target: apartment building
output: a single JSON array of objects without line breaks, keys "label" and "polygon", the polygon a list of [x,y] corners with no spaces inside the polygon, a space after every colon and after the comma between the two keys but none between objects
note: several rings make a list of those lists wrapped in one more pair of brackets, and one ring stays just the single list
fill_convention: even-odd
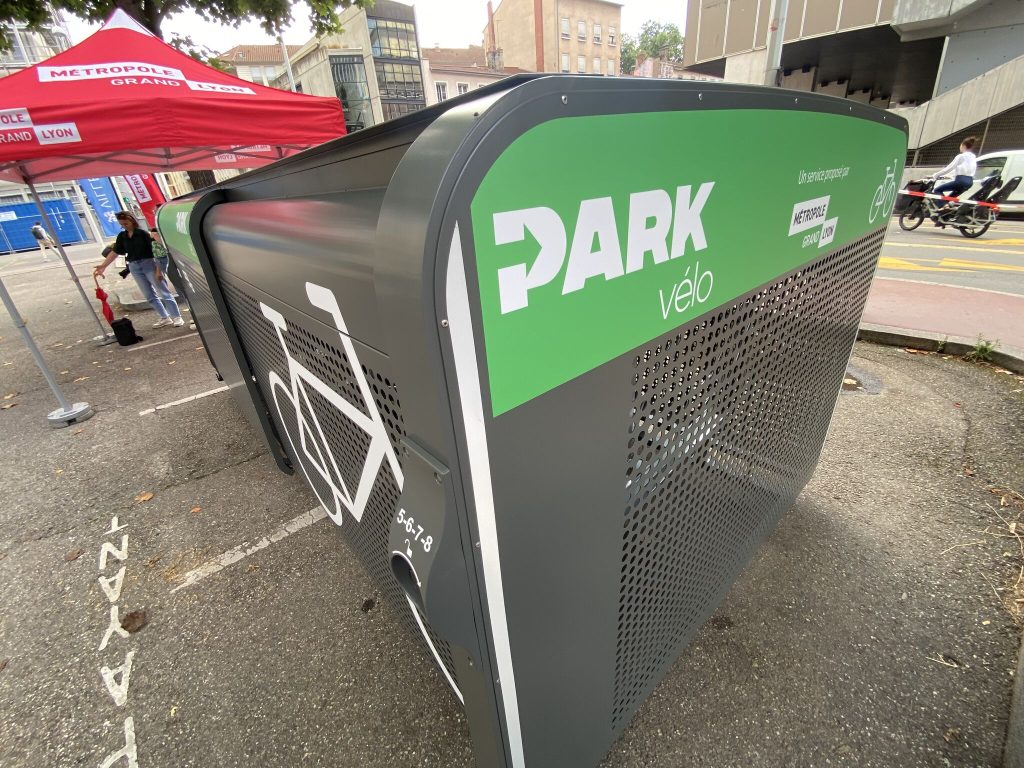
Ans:
[{"label": "apartment building", "polygon": [[493,11],[489,3],[488,22],[484,30],[485,47],[489,55],[501,61],[504,66],[520,68],[528,71],[567,72],[617,76],[620,71],[621,4],[607,0],[502,0]]}]

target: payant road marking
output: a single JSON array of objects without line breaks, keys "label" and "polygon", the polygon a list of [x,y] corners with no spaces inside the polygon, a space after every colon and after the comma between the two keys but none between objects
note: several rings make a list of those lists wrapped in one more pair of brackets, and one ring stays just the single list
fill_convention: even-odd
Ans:
[{"label": "payant road marking", "polygon": [[175,341],[197,336],[199,332],[194,332],[182,335],[171,338],[140,345],[132,345],[127,351],[132,352]]},{"label": "payant road marking", "polygon": [[952,268],[937,266],[931,266],[925,263],[918,263],[926,260],[908,260],[891,257],[879,257],[878,269],[906,271],[952,272],[968,272],[973,271],[968,269]]},{"label": "payant road marking", "polygon": [[191,402],[223,392],[227,391],[229,387],[225,385],[214,389],[154,407],[139,412],[140,416],[148,415],[173,407]]},{"label": "payant road marking", "polygon": [[327,517],[327,512],[322,506],[318,506],[299,515],[251,545],[247,542],[227,551],[198,567],[186,573],[183,582],[171,589],[171,593],[194,585],[200,581],[257,552]]}]

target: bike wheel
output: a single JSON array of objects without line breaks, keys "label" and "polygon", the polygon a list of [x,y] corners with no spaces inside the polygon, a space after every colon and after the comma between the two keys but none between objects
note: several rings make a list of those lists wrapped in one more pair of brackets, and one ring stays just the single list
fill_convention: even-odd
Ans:
[{"label": "bike wheel", "polygon": [[982,236],[989,228],[995,219],[990,209],[984,208],[985,214],[979,212],[974,219],[969,225],[958,227],[959,231],[964,237],[973,239]]},{"label": "bike wheel", "polygon": [[896,190],[895,186],[890,186],[884,192],[882,202],[882,211],[884,216],[891,217],[894,207],[896,195]]},{"label": "bike wheel", "polygon": [[881,186],[875,191],[869,211],[868,216],[870,224],[873,224],[878,217],[879,209],[882,202],[882,195],[883,197]]},{"label": "bike wheel", "polygon": [[901,228],[907,231],[912,231],[919,227],[924,221],[924,214],[920,206],[918,206],[910,210],[906,211],[899,216],[899,224]]}]

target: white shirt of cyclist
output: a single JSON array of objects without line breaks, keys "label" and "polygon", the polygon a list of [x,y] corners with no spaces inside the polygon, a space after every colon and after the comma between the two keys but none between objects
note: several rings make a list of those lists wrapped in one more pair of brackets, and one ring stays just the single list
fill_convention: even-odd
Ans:
[{"label": "white shirt of cyclist", "polygon": [[948,175],[951,171],[953,176],[965,175],[973,177],[977,169],[977,162],[976,155],[969,150],[957,155],[949,165],[936,173],[935,177]]}]

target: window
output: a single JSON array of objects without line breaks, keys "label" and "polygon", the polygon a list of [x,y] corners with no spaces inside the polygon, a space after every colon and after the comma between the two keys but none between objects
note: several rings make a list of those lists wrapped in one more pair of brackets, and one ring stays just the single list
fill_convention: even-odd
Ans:
[{"label": "window", "polygon": [[561,53],[561,72],[566,73],[570,72],[570,57],[568,53]]},{"label": "window", "polygon": [[[351,55],[330,55],[329,60],[330,68],[337,96],[342,104],[347,131],[355,131],[374,124],[369,95],[369,91],[363,57]],[[301,84],[296,82],[296,91],[302,93]]]},{"label": "window", "polygon": [[612,46],[616,45],[616,27],[609,27],[608,32],[608,44]]},{"label": "window", "polygon": [[585,56],[579,55],[577,58],[577,71],[580,73],[586,73],[586,65]]},{"label": "window", "polygon": [[445,101],[448,97],[448,84],[444,81],[436,81],[435,84],[438,102]]},{"label": "window", "polygon": [[367,25],[369,33],[372,52],[375,57],[419,59],[419,53],[416,41],[416,33],[415,26],[409,22],[372,18],[367,18]]},{"label": "window", "polygon": [[393,102],[382,102],[381,104],[384,120],[390,120],[395,119],[404,115],[412,113],[424,108],[424,104],[412,102],[405,103]]},{"label": "window", "polygon": [[596,23],[593,26],[593,42],[600,44],[602,41],[602,28],[600,24]]},{"label": "window", "polygon": [[592,72],[597,75],[602,75],[601,63],[601,59],[597,57],[593,58],[593,67]]},{"label": "window", "polygon": [[587,26],[585,20],[579,20],[577,24],[577,36],[578,40],[582,41],[586,41],[587,37]]},{"label": "window", "polygon": [[607,73],[610,77],[615,75],[615,63],[614,59],[609,59],[607,62]]},{"label": "window", "polygon": [[461,95],[467,93],[469,90],[469,83],[459,82],[457,84],[457,92]]},{"label": "window", "polygon": [[570,21],[568,17],[562,17],[560,21],[560,27],[561,37],[564,39],[570,39]]},{"label": "window", "polygon": [[974,177],[976,181],[981,180],[994,173],[999,174],[1003,172],[1007,157],[1003,156],[983,159],[977,162],[977,168]]},{"label": "window", "polygon": [[424,96],[420,66],[416,64],[404,64],[376,61],[375,68],[381,99],[414,99],[422,101]]}]

